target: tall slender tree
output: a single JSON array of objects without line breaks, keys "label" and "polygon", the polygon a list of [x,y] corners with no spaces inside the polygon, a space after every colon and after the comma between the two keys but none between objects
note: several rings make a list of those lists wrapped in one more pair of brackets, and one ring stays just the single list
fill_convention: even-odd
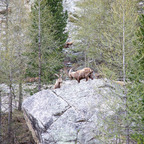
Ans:
[{"label": "tall slender tree", "polygon": [[28,12],[25,11],[27,10],[24,5],[24,0],[13,0],[12,3],[11,7],[13,11],[12,15],[10,16],[14,18],[11,21],[11,32],[9,33],[13,33],[11,35],[12,46],[15,47],[16,50],[15,57],[17,61],[16,65],[15,63],[16,74],[17,78],[16,77],[15,83],[18,83],[19,87],[19,100],[18,109],[21,110],[22,100],[23,99],[22,92],[22,84],[25,76],[24,75],[26,69],[26,65],[27,59],[26,61],[26,56],[24,56],[25,51],[26,53],[27,48],[27,44],[29,40],[28,41],[27,33],[28,29],[27,29],[29,21],[28,16]]},{"label": "tall slender tree", "polygon": [[[61,43],[60,39],[55,39],[55,35],[56,36],[58,31],[54,28],[55,19],[50,9],[50,6],[48,5],[46,0],[42,0],[40,4],[40,9],[39,8],[39,1],[35,1],[35,2],[32,8],[31,14],[31,18],[32,20],[30,33],[31,41],[29,54],[29,66],[28,71],[29,75],[36,77],[37,76],[41,73],[41,78],[44,82],[52,80],[53,76],[53,73],[57,71],[58,69],[62,67],[62,55],[60,47],[60,43]],[[41,70],[39,69],[38,71],[38,69],[41,64]],[[41,50],[37,47],[40,46],[41,48]],[[39,11],[40,11],[40,15],[39,16]],[[39,31],[40,33],[40,38],[39,35]],[[40,40],[40,45],[39,43]],[[39,74],[38,72],[39,70]]]},{"label": "tall slender tree", "polygon": [[[138,22],[137,1],[133,0],[119,0],[111,1],[111,0],[103,2],[104,1],[99,1],[89,0],[91,1],[84,0],[80,5],[80,9],[84,8],[86,11],[80,10],[80,20],[77,20],[76,23],[78,26],[78,30],[77,34],[80,43],[87,52],[86,53],[91,57],[97,54],[104,63],[104,67],[108,69],[110,75],[114,75],[114,77],[109,77],[109,78],[118,80],[122,80],[125,84],[129,81],[130,71],[127,67],[133,62],[133,58],[136,56],[137,52],[138,45],[135,45],[135,41],[137,40],[137,35],[136,33],[138,29]],[[132,90],[125,86],[124,87],[124,95],[123,97],[120,95],[123,101],[120,105],[122,105],[121,110],[124,111],[124,116],[122,112],[120,117],[118,115],[120,112],[117,111],[117,119],[120,123],[120,118],[124,128],[119,125],[115,125],[117,128],[115,135],[119,134],[120,136],[122,131],[126,138],[126,143],[129,144],[130,142],[130,137],[132,133],[132,124],[133,122],[131,114],[132,114],[131,107],[132,102],[128,101],[132,98],[131,96],[133,95],[133,104],[138,102],[137,98],[140,97],[136,94],[132,94]],[[136,110],[139,110],[135,106],[132,107]],[[90,44],[90,48],[89,45],[86,45],[85,42]],[[142,118],[140,112],[138,115]],[[141,110],[141,103],[139,107]],[[103,73],[107,74],[104,70]],[[135,86],[131,84],[131,86]]]},{"label": "tall slender tree", "polygon": [[[12,131],[12,105],[14,93],[13,92],[13,85],[17,83],[18,82],[20,88],[19,90],[21,91],[22,85],[23,73],[24,69],[23,68],[25,67],[23,54],[25,50],[25,48],[24,43],[26,39],[24,37],[26,29],[23,29],[24,24],[22,23],[25,23],[24,17],[22,17],[25,12],[26,11],[22,11],[23,1],[17,0],[19,1],[15,0],[10,1],[6,0],[5,3],[8,8],[6,7],[7,12],[5,16],[6,18],[5,27],[3,27],[3,36],[1,40],[2,44],[2,48],[0,50],[0,66],[1,64],[0,70],[0,74],[2,78],[1,81],[8,85],[9,86],[9,90],[8,99],[9,99],[8,103],[9,107],[8,111],[8,136],[7,143],[12,143],[12,136],[13,138]],[[19,99],[20,97],[19,108],[21,109],[22,98],[21,94],[22,94],[20,91]],[[13,11],[13,13],[10,12]]]},{"label": "tall slender tree", "polygon": [[1,88],[0,90],[0,144],[2,141],[2,111],[1,106],[2,108],[1,97]]},{"label": "tall slender tree", "polygon": [[8,55],[9,59],[8,57],[9,61],[10,59],[8,67],[9,86],[10,93],[9,94],[9,106],[8,121],[8,140],[9,144],[11,142],[11,138],[12,124],[12,78],[13,80],[12,75],[12,60],[11,62],[12,58],[12,51],[13,50],[9,49],[9,9],[8,11],[9,7],[9,0],[6,0],[6,4],[5,2],[6,6],[6,27],[5,32],[6,30],[6,39],[5,46],[4,46],[6,50],[7,53],[8,51],[9,57]]},{"label": "tall slender tree", "polygon": [[76,49],[77,51],[81,51],[84,53],[85,57],[85,66],[87,66],[89,65],[89,61],[93,61],[93,64],[102,61],[102,44],[101,40],[103,31],[104,28],[105,30],[106,23],[105,19],[107,18],[108,14],[106,10],[107,10],[109,6],[108,3],[110,1],[106,0],[107,1],[97,0],[84,0],[77,2],[77,7],[78,7],[82,10],[79,10],[76,12],[78,16],[76,17],[79,17],[75,19],[74,23],[77,27],[76,28],[77,32],[75,34],[74,32],[73,38],[76,43]]},{"label": "tall slender tree", "polygon": [[39,0],[38,3],[38,40],[39,54],[39,84],[38,89],[40,92],[41,88],[41,69],[42,71],[41,62],[41,0]]},{"label": "tall slender tree", "polygon": [[[116,1],[118,0],[115,1],[111,3],[110,15],[107,19],[108,24],[103,34],[104,40],[102,40],[103,44],[105,45],[103,48],[104,54],[103,58],[107,59],[107,66],[115,72],[116,74],[117,79],[123,80],[123,81],[126,86],[126,82],[128,79],[128,65],[129,63],[136,54],[137,45],[136,47],[134,44],[135,40],[136,42],[137,37],[136,33],[138,29],[138,16],[137,9],[136,4],[137,6],[137,1],[123,0]],[[126,144],[130,144],[130,129],[132,121],[131,122],[129,113],[131,113],[129,107],[130,105],[128,100],[129,98],[128,92],[128,88],[124,85],[124,90],[123,105],[124,115],[122,115],[123,119],[123,124],[125,128]],[[106,53],[104,52],[108,52],[108,54]]]}]

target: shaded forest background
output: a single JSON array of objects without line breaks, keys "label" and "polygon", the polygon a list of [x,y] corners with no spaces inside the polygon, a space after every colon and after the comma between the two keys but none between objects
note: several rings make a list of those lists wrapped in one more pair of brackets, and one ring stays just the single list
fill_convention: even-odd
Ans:
[{"label": "shaded forest background", "polygon": [[[125,97],[122,97],[123,105],[116,115],[117,123],[115,123],[116,119],[106,119],[105,122],[108,122],[112,129],[117,127],[117,131],[115,131],[111,137],[115,137],[115,143],[121,143],[121,138],[127,144],[131,143],[131,142],[140,144],[144,142],[144,60],[144,20],[143,9],[140,5],[140,1],[136,0],[82,0],[75,5],[79,8],[73,16],[74,17],[69,17],[67,11],[63,12],[62,0],[35,0],[30,10],[25,6],[25,0],[4,0],[3,3],[4,7],[0,12],[3,17],[0,22],[1,26],[0,70],[0,83],[8,85],[8,108],[7,112],[3,112],[1,108],[2,105],[1,98],[5,96],[1,87],[0,90],[0,139],[1,143],[19,144],[23,141],[26,143],[34,143],[30,135],[28,141],[25,137],[30,134],[27,128],[22,128],[25,122],[21,114],[22,108],[23,95],[24,87],[27,83],[31,85],[35,82],[36,87],[32,90],[29,90],[31,94],[36,92],[42,90],[45,85],[53,84],[56,78],[54,74],[63,74],[63,79],[68,79],[67,72],[72,67],[76,70],[85,67],[90,67],[96,72],[111,80],[122,81],[124,82],[124,90]],[[65,30],[66,26],[69,21],[75,25],[75,32],[69,40],[69,32]],[[13,111],[13,100],[17,97],[18,99],[18,110]],[[102,130],[99,137],[107,139],[110,135]],[[28,133],[24,135],[19,136],[18,133],[26,133],[17,131],[18,128],[23,129]],[[13,89],[17,86],[17,92]]]}]

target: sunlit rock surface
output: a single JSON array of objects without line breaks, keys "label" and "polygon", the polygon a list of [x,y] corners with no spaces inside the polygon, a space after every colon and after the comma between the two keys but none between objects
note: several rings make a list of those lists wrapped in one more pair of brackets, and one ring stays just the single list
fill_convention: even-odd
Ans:
[{"label": "sunlit rock surface", "polygon": [[119,93],[120,96],[122,93],[120,86],[112,83],[112,82],[105,79],[95,79],[87,81],[83,80],[79,83],[75,80],[71,81],[67,81],[63,83],[61,89],[51,90],[45,90],[41,91],[26,99],[23,103],[23,109],[26,120],[29,127],[32,132],[36,142],[39,144],[76,144],[74,143],[81,144],[99,144],[102,142],[95,137],[100,131],[100,127],[105,124],[102,122],[103,117],[107,117],[115,114],[115,110],[119,108],[121,99],[116,96],[116,93]]}]

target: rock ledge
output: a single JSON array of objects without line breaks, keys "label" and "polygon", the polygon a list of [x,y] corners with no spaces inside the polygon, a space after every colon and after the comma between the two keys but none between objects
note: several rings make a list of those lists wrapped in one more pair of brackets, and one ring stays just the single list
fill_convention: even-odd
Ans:
[{"label": "rock ledge", "polygon": [[70,81],[66,81],[60,89],[52,90],[45,90],[41,91],[26,99],[23,103],[23,109],[26,120],[29,128],[32,132],[34,138],[37,144],[76,144],[74,143],[81,144],[95,144],[101,143],[100,140],[96,139],[96,136],[99,132],[99,128],[102,123],[100,116],[101,112],[106,116],[112,115],[116,112],[108,107],[109,103],[116,106],[114,107],[117,108],[120,106],[117,103],[121,100],[114,96],[113,91],[120,91],[120,87],[107,80],[99,79],[95,79],[87,81],[83,80],[78,84],[76,80]]}]

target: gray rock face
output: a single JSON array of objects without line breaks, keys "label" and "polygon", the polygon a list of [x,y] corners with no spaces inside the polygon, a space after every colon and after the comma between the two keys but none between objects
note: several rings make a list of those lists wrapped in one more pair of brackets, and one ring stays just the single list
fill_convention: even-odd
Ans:
[{"label": "gray rock face", "polygon": [[69,37],[67,41],[72,41],[72,35],[76,32],[75,28],[76,28],[75,24],[71,21],[70,22],[70,18],[75,19],[77,19],[73,16],[78,14],[77,13],[77,11],[80,9],[76,6],[76,2],[81,1],[79,0],[63,0],[63,5],[64,11],[67,11],[68,13],[68,19],[66,28],[65,28],[68,33],[69,31]]},{"label": "gray rock face", "polygon": [[[87,81],[83,80],[79,83],[75,80],[71,81],[67,81],[63,83],[61,89],[51,90],[45,90],[41,91],[26,99],[23,103],[23,109],[26,121],[29,127],[33,134],[35,141],[39,144],[76,144],[74,143],[81,144],[102,144],[102,142],[95,137],[99,132],[100,126],[103,125],[102,121],[100,117],[101,112],[106,117],[114,114],[119,105],[120,99],[114,95],[112,91],[115,90],[120,93],[121,93],[120,87],[117,85],[113,85],[111,81],[100,79],[95,79]],[[115,108],[116,109],[110,109],[110,102]]]}]

